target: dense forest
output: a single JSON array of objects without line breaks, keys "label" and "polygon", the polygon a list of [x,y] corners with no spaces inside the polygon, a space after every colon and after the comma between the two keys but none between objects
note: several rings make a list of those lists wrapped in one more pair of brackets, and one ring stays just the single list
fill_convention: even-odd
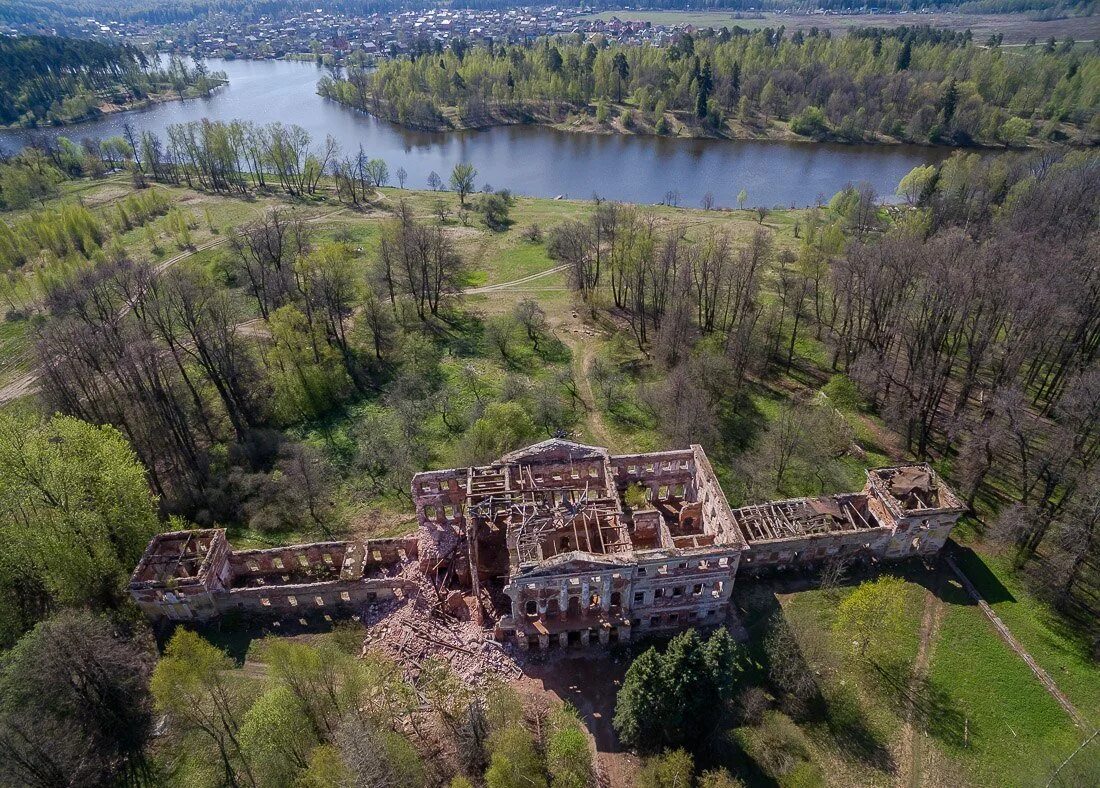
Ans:
[{"label": "dense forest", "polygon": [[[625,47],[546,39],[530,46],[470,47],[456,41],[449,49],[381,63],[375,71],[351,70],[343,79],[321,78],[320,94],[412,127],[481,126],[504,122],[562,122],[575,112],[586,116],[593,101],[599,125],[664,134],[686,128],[689,135],[714,134],[738,137],[766,133],[775,121],[787,121],[791,132],[813,138],[852,141],[887,140],[958,145],[985,144],[1018,145],[1035,136],[1088,143],[1099,135],[1097,108],[1100,104],[1100,58],[1095,51],[1079,51],[1068,41],[1013,50],[975,46],[967,35],[948,34],[928,28],[901,28],[890,30],[856,29],[845,38],[800,31],[788,37],[783,30],[735,31],[681,38],[669,47]],[[619,119],[609,117],[613,102]]]},{"label": "dense forest", "polygon": [[33,125],[76,122],[95,116],[103,104],[130,105],[159,94],[174,94],[180,97],[206,94],[225,81],[224,74],[208,72],[202,62],[190,67],[177,58],[166,68],[158,68],[140,50],[128,45],[112,45],[94,41],[46,36],[0,37],[0,125]]}]

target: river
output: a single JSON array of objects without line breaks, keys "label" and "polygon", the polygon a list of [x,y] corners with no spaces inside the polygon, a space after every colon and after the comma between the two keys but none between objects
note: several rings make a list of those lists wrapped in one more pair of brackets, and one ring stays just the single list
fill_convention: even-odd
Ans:
[{"label": "river", "polygon": [[471,162],[479,172],[478,182],[532,196],[586,198],[595,195],[621,201],[656,204],[674,190],[682,206],[697,206],[708,191],[718,206],[734,206],[742,188],[748,193],[747,206],[805,206],[835,193],[847,183],[869,182],[884,196],[891,196],[899,180],[913,167],[944,158],[948,150],[915,146],[885,146],[708,140],[572,133],[544,127],[516,126],[474,131],[427,133],[406,130],[317,96],[314,86],[324,70],[312,63],[277,61],[226,61],[211,59],[208,67],[227,72],[230,83],[209,98],[169,102],[68,127],[0,131],[0,150],[14,152],[41,135],[100,138],[121,133],[124,122],[162,134],[170,124],[200,119],[295,123],[308,130],[317,145],[331,133],[347,153],[354,153],[361,144],[368,156],[384,158],[393,174],[401,166],[409,173],[408,187],[425,188],[430,171],[445,178],[457,161]]}]

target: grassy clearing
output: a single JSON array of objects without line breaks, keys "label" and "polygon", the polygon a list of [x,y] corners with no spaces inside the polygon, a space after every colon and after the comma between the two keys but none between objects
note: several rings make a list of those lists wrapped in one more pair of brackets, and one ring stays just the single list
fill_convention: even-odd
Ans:
[{"label": "grassy clearing", "polygon": [[1052,678],[1081,713],[1095,725],[1100,726],[1100,681],[1095,664],[1089,659],[1088,644],[1074,634],[1050,607],[1033,596],[1019,577],[1013,574],[1010,559],[1006,556],[963,551],[958,560],[960,566],[1020,642]]},{"label": "grassy clearing", "polygon": [[938,724],[934,731],[938,745],[963,767],[973,785],[1043,785],[1057,762],[1070,753],[1080,741],[1080,735],[1064,711],[1040,684],[1023,661],[1007,648],[978,609],[956,583],[948,583],[942,595],[948,608],[931,668],[930,685],[942,699]]},{"label": "grassy clearing", "polygon": [[[805,739],[806,772],[827,776],[807,784],[854,785],[895,784],[903,753],[902,739],[909,700],[916,702],[918,734],[915,773],[921,784],[1043,786],[1055,768],[1085,737],[1017,655],[1010,651],[957,583],[915,566],[903,568],[905,624],[879,661],[886,671],[875,671],[842,658],[843,635],[833,632],[836,608],[854,587],[826,591],[765,585],[743,586],[737,597],[742,620],[750,634],[751,682],[766,681],[764,640],[771,615],[781,611],[819,680],[829,711],[825,720],[802,720],[797,723]],[[1076,660],[1081,655],[1050,629],[1047,610],[1033,598],[1019,597],[994,604],[1000,615],[1090,719],[1095,719],[1098,683],[1095,668]],[[918,651],[923,614],[930,589],[937,594],[942,613],[935,637],[930,640],[930,660],[926,679],[910,687],[910,677]],[[1100,774],[1100,752],[1092,748],[1081,753],[1067,772],[1068,785],[1090,785],[1087,775]],[[981,579],[981,558],[973,556],[967,574]],[[889,750],[889,761],[879,761],[875,743]],[[770,721],[764,727],[787,725],[789,721]],[[1006,585],[1015,596],[1018,583]]]},{"label": "grassy clearing", "polygon": [[[865,664],[845,657],[845,633],[833,631],[838,605],[854,591],[855,585],[825,591],[814,588],[794,590],[795,584],[758,582],[743,586],[737,597],[743,621],[751,637],[747,645],[751,666],[748,680],[752,683],[767,683],[765,641],[773,616],[782,615],[796,639],[803,658],[816,678],[821,695],[820,708],[793,718],[776,712],[759,727],[738,728],[735,734],[750,756],[767,772],[776,768],[770,762],[777,747],[788,751],[788,756],[803,761],[778,781],[782,785],[894,785],[899,731],[902,725],[904,705],[897,692],[887,690],[878,673]],[[904,586],[904,622],[895,639],[879,645],[879,659],[892,676],[907,676],[916,658],[925,591],[919,583],[909,582]]]}]

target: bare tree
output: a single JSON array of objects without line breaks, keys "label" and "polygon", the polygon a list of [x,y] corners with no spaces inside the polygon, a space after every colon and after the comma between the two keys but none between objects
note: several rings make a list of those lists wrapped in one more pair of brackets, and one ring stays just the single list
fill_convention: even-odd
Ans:
[{"label": "bare tree", "polygon": [[526,298],[518,303],[513,310],[513,316],[523,327],[536,353],[539,352],[539,338],[548,331],[549,325],[545,311],[534,299]]}]

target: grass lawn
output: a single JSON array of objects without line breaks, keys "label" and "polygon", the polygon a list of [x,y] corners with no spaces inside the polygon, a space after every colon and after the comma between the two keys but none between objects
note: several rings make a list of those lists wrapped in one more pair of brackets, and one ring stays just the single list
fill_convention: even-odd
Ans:
[{"label": "grass lawn", "polygon": [[[767,682],[765,643],[772,615],[782,615],[798,642],[800,651],[816,677],[827,712],[825,717],[812,716],[797,723],[804,735],[806,766],[780,780],[780,784],[887,786],[895,783],[895,755],[904,707],[897,693],[885,692],[875,671],[845,655],[845,634],[833,630],[838,605],[855,590],[855,585],[824,591],[814,588],[796,591],[790,582],[746,581],[738,593],[739,612],[750,636],[747,648],[752,665],[746,682],[759,684]],[[925,589],[916,582],[904,585],[903,624],[894,639],[878,646],[879,658],[896,674],[907,675],[917,655]],[[742,729],[738,737],[751,741],[755,734],[749,729]],[[797,775],[817,775],[805,784]]]},{"label": "grass lawn", "polygon": [[[832,629],[837,607],[855,586],[824,592],[815,588],[793,591],[791,586],[741,582],[737,600],[742,621],[750,633],[751,683],[766,681],[764,641],[769,618],[780,609],[817,676],[830,710],[828,720],[798,723],[811,744],[813,768],[826,776],[825,783],[851,785],[896,784],[901,758],[910,758],[901,747],[909,695],[908,678],[918,651],[921,623],[929,588],[937,591],[940,614],[930,645],[927,678],[915,685],[918,732],[913,777],[924,784],[1043,786],[1053,771],[1085,738],[1020,658],[1005,645],[985,617],[948,573],[938,576],[915,565],[899,569],[905,581],[905,623],[880,660],[897,680],[888,680],[842,656],[843,642]],[[1100,679],[1095,668],[1078,659],[1082,653],[1052,628],[1043,604],[1024,595],[994,604],[1008,625],[1089,718],[1095,720]],[[1084,750],[1065,771],[1066,785],[1095,785],[1100,771],[1100,746]],[[873,757],[876,743],[890,752],[891,763],[885,767]],[[967,572],[978,583],[983,576],[973,558]],[[1021,589],[1014,583],[1005,585],[1015,595]],[[993,572],[1000,578],[1004,568],[992,564]],[[852,748],[852,740],[872,745]]]},{"label": "grass lawn", "polygon": [[1045,690],[1024,662],[1003,643],[987,620],[956,583],[946,585],[943,596],[948,608],[931,667],[930,685],[942,699],[940,721],[933,731],[938,744],[960,764],[974,785],[1043,785],[1057,764],[1081,742],[1081,734],[1055,700]]},{"label": "grass lawn", "polygon": [[1049,606],[1034,597],[1021,579],[1012,572],[1010,560],[1007,556],[962,551],[958,563],[1014,635],[1058,685],[1069,699],[1092,724],[1100,726],[1100,674],[1088,654],[1088,644],[1074,635]]}]

